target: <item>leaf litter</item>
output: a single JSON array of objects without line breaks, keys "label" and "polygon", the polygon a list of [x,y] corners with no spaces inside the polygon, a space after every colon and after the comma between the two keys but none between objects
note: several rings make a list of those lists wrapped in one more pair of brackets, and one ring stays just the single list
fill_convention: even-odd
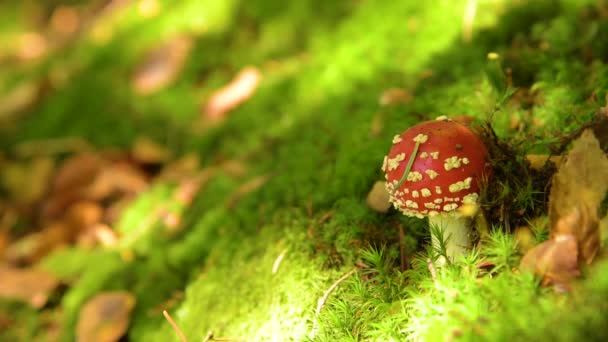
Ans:
[{"label": "leaf litter", "polygon": [[550,239],[529,250],[522,259],[520,265],[520,269],[532,271],[542,278],[543,285],[554,285],[558,291],[568,290],[570,281],[581,274],[581,266],[591,264],[600,249],[600,207],[608,188],[608,160],[592,130],[585,130],[578,139],[574,141],[572,148],[567,157],[553,177],[551,191],[549,197],[549,225],[551,233]]}]

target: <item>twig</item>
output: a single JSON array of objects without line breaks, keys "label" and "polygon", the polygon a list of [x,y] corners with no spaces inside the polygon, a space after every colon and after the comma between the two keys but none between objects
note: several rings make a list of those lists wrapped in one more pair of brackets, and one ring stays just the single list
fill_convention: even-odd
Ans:
[{"label": "twig", "polygon": [[433,263],[430,258],[427,258],[426,260],[429,271],[431,275],[431,277],[436,287],[438,285],[438,281],[437,280],[435,267]]},{"label": "twig", "polygon": [[207,335],[205,337],[202,342],[206,342],[210,341],[213,337],[213,333],[212,331],[208,331]]},{"label": "twig", "polygon": [[240,341],[236,339],[224,338],[220,338],[214,337],[213,331],[208,331],[207,335],[205,337],[202,342],[217,341],[224,341],[237,342]]},{"label": "twig", "polygon": [[317,305],[315,312],[315,316],[311,336],[314,339],[318,326],[317,319],[319,315],[321,310],[326,302],[331,293],[337,288],[338,285],[344,281],[354,273],[356,272],[356,269],[353,269],[334,282],[325,292],[323,296],[318,300]]},{"label": "twig", "polygon": [[288,250],[288,248],[286,248],[278,255],[273,264],[272,270],[272,274],[276,274],[280,266],[280,265]]},{"label": "twig", "polygon": [[163,314],[164,316],[173,328],[181,340],[183,342],[189,342],[183,333],[174,321],[170,315],[166,310],[163,310]]},{"label": "twig", "polygon": [[400,224],[399,229],[399,239],[400,259],[400,270],[401,272],[405,271],[408,267],[408,264],[407,257],[405,254],[404,233],[403,227]]}]

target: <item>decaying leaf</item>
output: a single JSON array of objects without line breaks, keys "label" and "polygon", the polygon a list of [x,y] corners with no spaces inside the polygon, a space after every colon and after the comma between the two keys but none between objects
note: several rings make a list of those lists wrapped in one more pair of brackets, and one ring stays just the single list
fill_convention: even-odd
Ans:
[{"label": "decaying leaf", "polygon": [[127,329],[129,324],[131,312],[135,304],[135,297],[130,293],[123,291],[109,292],[99,294],[90,299],[83,307],[80,312],[76,330],[77,334],[77,341],[82,342],[96,341],[97,342],[114,342],[119,340],[123,336]]},{"label": "decaying leaf", "polygon": [[25,301],[35,308],[40,308],[46,304],[49,295],[56,287],[59,283],[57,279],[51,274],[41,270],[33,269],[20,269],[5,265],[0,264],[0,298],[15,300]]},{"label": "decaying leaf", "polygon": [[597,253],[600,245],[599,220],[599,208],[608,188],[608,159],[601,150],[598,142],[591,130],[586,130],[574,143],[566,161],[553,178],[551,191],[549,199],[549,222],[552,232],[552,236],[567,234],[573,235],[578,243],[579,255],[579,261],[589,264]]},{"label": "decaying leaf", "polygon": [[133,157],[137,162],[145,164],[160,164],[167,161],[170,157],[170,151],[165,147],[146,137],[140,137],[135,140],[132,149],[132,153]]},{"label": "decaying leaf", "polygon": [[561,156],[553,156],[538,154],[529,154],[525,156],[529,163],[531,168],[538,170],[542,169],[547,163],[553,163],[559,167],[564,158]]},{"label": "decaying leaf", "polygon": [[260,175],[262,176],[257,176],[247,181],[237,188],[230,196],[227,201],[227,207],[232,208],[237,205],[238,202],[246,195],[257,190],[263,186],[272,177],[269,175]]},{"label": "decaying leaf", "polygon": [[413,96],[411,92],[405,89],[399,88],[390,88],[382,93],[379,100],[379,104],[382,106],[389,106],[401,103],[408,103],[413,100]]},{"label": "decaying leaf", "polygon": [[213,120],[220,120],[224,118],[227,113],[237,107],[251,97],[259,84],[261,77],[260,71],[254,67],[247,67],[240,71],[231,82],[211,95],[206,104],[203,111],[207,118]]},{"label": "decaying leaf", "polygon": [[520,265],[521,269],[532,271],[543,278],[543,285],[554,284],[559,288],[567,290],[569,281],[580,274],[579,265],[591,263],[599,250],[600,244],[600,231],[599,208],[608,188],[608,159],[601,150],[598,142],[591,130],[585,130],[575,142],[565,161],[561,163],[558,172],[553,176],[551,192],[549,198],[549,224],[551,232],[551,239],[529,250],[522,259]]},{"label": "decaying leaf", "polygon": [[158,179],[162,180],[171,181],[180,181],[187,178],[193,177],[200,167],[200,159],[198,155],[191,153],[183,156],[178,159],[171,162],[164,166],[159,175]]},{"label": "decaying leaf", "polygon": [[165,87],[170,84],[176,79],[186,60],[193,44],[191,37],[185,36],[177,36],[148,53],[144,60],[135,73],[132,82],[132,86],[136,92],[143,95],[147,95],[155,92]]},{"label": "decaying leaf", "polygon": [[38,200],[42,197],[46,190],[54,169],[54,162],[49,158],[37,158],[28,162],[18,162],[6,163],[2,168],[0,172],[0,186],[6,190],[12,200],[19,203],[28,205]]},{"label": "decaying leaf", "polygon": [[389,199],[389,194],[385,186],[386,182],[382,181],[376,181],[368,194],[366,201],[367,205],[373,210],[377,212],[386,213],[391,206]]},{"label": "decaying leaf", "polygon": [[569,282],[580,274],[578,263],[578,250],[576,240],[574,236],[565,234],[544,242],[530,249],[522,259],[520,265],[520,269],[524,271],[530,271],[542,277],[542,284],[545,286],[554,284],[561,287],[567,287]]}]

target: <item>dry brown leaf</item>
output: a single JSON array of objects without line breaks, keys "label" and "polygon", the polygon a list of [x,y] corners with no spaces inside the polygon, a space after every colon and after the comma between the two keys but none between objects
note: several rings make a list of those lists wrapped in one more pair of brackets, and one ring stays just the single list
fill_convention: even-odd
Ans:
[{"label": "dry brown leaf", "polygon": [[373,210],[377,212],[386,213],[391,206],[389,199],[389,194],[385,186],[386,182],[382,181],[376,181],[368,194],[366,202],[369,207]]},{"label": "dry brown leaf", "polygon": [[241,198],[248,194],[257,190],[260,188],[271,178],[270,175],[262,175],[253,178],[246,182],[241,185],[237,190],[233,192],[229,199],[227,201],[227,205],[230,209],[235,206]]},{"label": "dry brown leaf", "polygon": [[53,182],[52,191],[57,192],[70,191],[76,188],[81,188],[87,186],[95,179],[97,175],[104,166],[105,162],[100,156],[92,153],[81,153],[73,156],[64,161],[57,172],[57,173]]},{"label": "dry brown leaf", "polygon": [[575,142],[565,161],[561,163],[558,171],[552,179],[552,186],[549,198],[549,224],[551,231],[551,239],[529,250],[522,259],[520,265],[520,269],[531,271],[542,277],[544,285],[554,284],[558,290],[567,290],[571,279],[580,274],[579,267],[582,263],[590,264],[600,249],[600,239],[599,208],[608,188],[608,160],[600,148],[599,144],[592,131],[587,129]]},{"label": "dry brown leaf", "polygon": [[20,162],[6,163],[2,168],[0,172],[0,183],[7,191],[12,200],[21,204],[29,205],[39,200],[47,190],[54,170],[54,163],[52,159],[48,158],[37,158],[28,162]]},{"label": "dry brown leaf", "polygon": [[138,162],[144,164],[161,164],[167,161],[171,157],[171,152],[165,147],[146,137],[138,137],[135,141],[133,145],[132,150],[133,159]]},{"label": "dry brown leaf", "polygon": [[598,213],[601,202],[608,190],[608,160],[602,151],[596,138],[591,130],[586,130],[575,142],[565,161],[553,178],[551,192],[549,198],[549,222],[553,236],[569,234],[575,237],[579,247],[579,261],[589,264],[597,253],[600,245],[599,220]]},{"label": "dry brown leaf", "polygon": [[81,194],[87,199],[100,200],[116,194],[135,194],[145,190],[148,184],[146,175],[137,167],[127,162],[118,162],[105,166],[94,180],[92,184],[81,190]]},{"label": "dry brown leaf", "polygon": [[38,97],[40,92],[40,86],[33,82],[25,82],[10,90],[4,90],[0,96],[0,121],[14,119],[15,114],[19,113],[34,104]]},{"label": "dry brown leaf", "polygon": [[177,36],[166,42],[148,53],[144,60],[135,73],[132,80],[132,86],[136,92],[142,95],[147,95],[155,92],[169,85],[175,80],[182,69],[193,44],[192,38],[187,36]]},{"label": "dry brown leaf", "polygon": [[49,43],[47,39],[43,34],[36,32],[24,32],[19,37],[19,50],[17,54],[20,59],[27,61],[37,59],[42,57],[47,54],[50,48]]},{"label": "dry brown leaf", "polygon": [[115,292],[108,292],[99,294],[90,299],[83,307],[80,312],[76,330],[77,334],[77,341],[82,342],[87,342],[91,341],[100,342],[114,342],[119,340],[125,333],[129,324],[131,312],[135,304],[135,297],[131,294],[125,291],[119,291]]},{"label": "dry brown leaf", "polygon": [[555,285],[563,289],[567,289],[569,282],[580,274],[578,263],[578,248],[575,236],[564,234],[542,243],[529,250],[522,259],[520,263],[520,269],[524,271],[531,271],[543,278],[542,283],[544,286],[551,285]]},{"label": "dry brown leaf", "polygon": [[62,153],[77,153],[82,154],[91,151],[93,148],[86,140],[81,137],[59,137],[61,138],[56,138],[37,140],[24,141],[17,144],[14,149],[15,153],[21,158],[29,158],[39,156],[51,156]]},{"label": "dry brown leaf", "polygon": [[80,15],[78,11],[75,7],[69,6],[58,6],[53,12],[50,19],[51,29],[55,32],[61,35],[70,35],[75,33],[78,29],[81,23]]},{"label": "dry brown leaf", "polygon": [[0,298],[15,300],[25,301],[35,308],[40,308],[45,305],[50,294],[56,287],[59,282],[54,276],[44,271],[35,269],[20,269],[0,264]]},{"label": "dry brown leaf", "polygon": [[66,214],[68,221],[71,225],[84,228],[92,225],[97,223],[101,221],[103,213],[103,209],[98,203],[90,201],[82,201],[71,205]]},{"label": "dry brown leaf", "polygon": [[408,103],[413,100],[413,96],[410,91],[400,88],[392,88],[383,92],[379,100],[379,104],[382,106],[389,106],[402,103]]},{"label": "dry brown leaf", "polygon": [[526,158],[530,165],[531,169],[539,170],[543,168],[548,162],[554,163],[558,167],[560,167],[561,163],[566,159],[562,156],[552,156],[540,154],[527,154]]},{"label": "dry brown leaf", "polygon": [[193,153],[189,153],[178,159],[167,164],[162,170],[157,178],[157,179],[171,181],[179,181],[188,178],[193,177],[200,167],[200,159],[198,155]]},{"label": "dry brown leaf", "polygon": [[213,93],[208,100],[203,110],[205,116],[209,119],[216,121],[223,119],[227,113],[237,107],[251,97],[255,91],[261,79],[261,73],[256,67],[246,67],[236,75],[234,79],[227,85]]}]

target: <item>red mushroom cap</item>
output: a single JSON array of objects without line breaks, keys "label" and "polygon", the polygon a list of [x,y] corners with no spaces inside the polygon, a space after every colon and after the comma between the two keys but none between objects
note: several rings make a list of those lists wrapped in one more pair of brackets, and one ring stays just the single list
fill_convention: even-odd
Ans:
[{"label": "red mushroom cap", "polygon": [[[419,217],[432,216],[444,213],[454,213],[464,203],[476,203],[479,196],[481,178],[490,175],[490,169],[487,159],[488,152],[482,140],[470,129],[464,125],[441,117],[436,120],[423,122],[410,128],[400,135],[393,137],[393,145],[381,168],[385,173],[390,199],[394,206],[406,215]],[[416,154],[406,180],[401,181],[409,161],[414,153]],[[418,149],[415,153],[415,147],[418,142]]]}]

